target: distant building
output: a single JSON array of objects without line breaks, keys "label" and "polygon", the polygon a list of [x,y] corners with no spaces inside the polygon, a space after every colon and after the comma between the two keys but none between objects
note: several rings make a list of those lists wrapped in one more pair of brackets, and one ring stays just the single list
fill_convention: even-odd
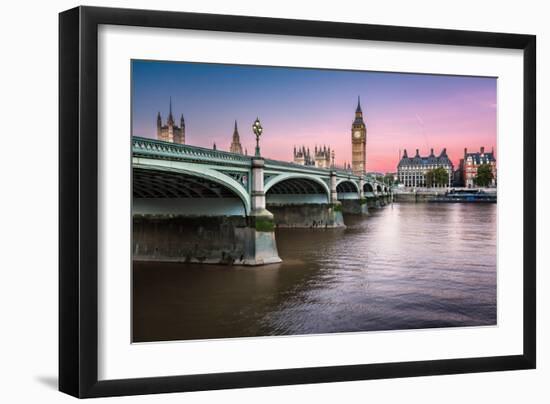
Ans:
[{"label": "distant building", "polygon": [[360,100],[358,96],[358,102],[355,114],[355,119],[352,124],[351,130],[352,152],[352,170],[355,175],[364,175],[366,168],[366,141],[367,131],[365,123],[363,119],[363,114],[360,103]]},{"label": "distant building", "polygon": [[161,115],[159,110],[157,117],[157,139],[163,141],[181,144],[185,144],[185,123],[184,118],[182,113],[180,120],[180,127],[176,126],[172,113],[172,103],[170,98],[169,114],[167,120],[166,125],[163,125]]},{"label": "distant building", "polygon": [[320,168],[330,168],[332,164],[331,163],[331,148],[326,146],[321,147],[315,146],[313,156],[310,152],[310,149],[303,146],[297,149],[294,146],[293,159],[294,163],[302,165],[310,166],[314,166]]},{"label": "distant building", "polygon": [[455,187],[464,187],[463,170],[463,159],[461,159],[459,165],[457,169],[453,171],[452,186]]},{"label": "distant building", "polygon": [[384,177],[385,174],[381,172],[369,172],[368,171],[367,176],[376,177]]},{"label": "distant building", "polygon": [[240,137],[238,131],[237,125],[237,121],[235,120],[233,136],[232,137],[232,142],[230,148],[230,152],[234,153],[243,154],[243,151],[242,146],[240,142]]},{"label": "distant building", "polygon": [[315,166],[321,168],[330,168],[331,166],[331,151],[330,147],[323,146],[322,148],[316,146],[315,149],[314,154]]},{"label": "distant building", "polygon": [[446,152],[446,148],[444,148],[439,156],[435,156],[432,148],[429,155],[425,157],[421,157],[418,148],[414,157],[408,157],[406,149],[404,151],[403,156],[398,164],[397,171],[398,181],[408,187],[426,187],[426,173],[431,170],[441,167],[447,171],[448,175],[448,182],[447,186],[451,186],[453,170],[453,165]]},{"label": "distant building", "polygon": [[293,159],[293,163],[308,166],[312,166],[314,165],[314,161],[311,157],[309,148],[305,149],[307,147],[303,146],[297,149],[294,146]]},{"label": "distant building", "polygon": [[467,148],[464,149],[464,157],[461,161],[463,183],[465,187],[470,188],[475,187],[474,180],[477,174],[477,170],[481,164],[486,164],[492,168],[493,178],[491,186],[496,186],[497,171],[496,164],[496,160],[494,154],[494,149],[489,152],[485,152],[485,148],[481,147],[479,152],[468,153]]}]

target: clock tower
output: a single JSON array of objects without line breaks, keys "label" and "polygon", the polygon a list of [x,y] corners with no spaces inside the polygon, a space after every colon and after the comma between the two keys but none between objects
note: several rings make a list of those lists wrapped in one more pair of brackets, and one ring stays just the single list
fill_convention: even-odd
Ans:
[{"label": "clock tower", "polygon": [[355,114],[355,119],[352,125],[351,133],[352,135],[352,170],[354,174],[361,175],[365,173],[366,165],[366,126],[363,120],[363,115],[360,104],[360,99],[358,96],[358,103]]}]

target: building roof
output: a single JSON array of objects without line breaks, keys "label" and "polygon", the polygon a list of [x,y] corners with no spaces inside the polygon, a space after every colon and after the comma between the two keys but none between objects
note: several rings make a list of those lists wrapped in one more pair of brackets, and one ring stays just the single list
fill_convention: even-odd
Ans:
[{"label": "building roof", "polygon": [[418,149],[416,149],[416,153],[413,157],[409,157],[405,148],[402,158],[398,164],[398,167],[408,166],[423,165],[448,165],[452,166],[453,165],[446,152],[446,148],[443,148],[439,156],[435,155],[432,148],[428,156],[421,156]]},{"label": "building roof", "polygon": [[494,152],[487,152],[483,153],[479,152],[476,152],[472,153],[466,153],[464,158],[466,162],[470,156],[471,157],[473,161],[474,164],[478,165],[486,163],[495,162],[496,162],[496,160],[494,156]]}]

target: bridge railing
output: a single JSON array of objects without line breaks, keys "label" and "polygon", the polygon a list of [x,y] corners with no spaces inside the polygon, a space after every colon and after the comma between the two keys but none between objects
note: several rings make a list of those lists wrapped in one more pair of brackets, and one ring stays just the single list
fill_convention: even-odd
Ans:
[{"label": "bridge railing", "polygon": [[132,150],[134,155],[140,155],[175,158],[211,161],[221,161],[235,163],[243,163],[249,165],[252,157],[239,154],[183,144],[170,143],[141,137],[132,137]]},{"label": "bridge railing", "polygon": [[[148,138],[132,136],[132,151],[135,156],[142,156],[162,158],[170,158],[210,162],[221,162],[249,166],[253,157],[240,154],[194,146],[167,142]],[[265,158],[266,166],[295,168],[301,171],[305,171],[315,174],[320,174],[325,175],[331,171],[335,172],[337,176],[358,180],[360,177],[347,170],[336,167],[330,168],[322,168],[300,165],[300,164]],[[368,181],[373,183],[382,184],[372,176],[365,174],[363,178]]]}]

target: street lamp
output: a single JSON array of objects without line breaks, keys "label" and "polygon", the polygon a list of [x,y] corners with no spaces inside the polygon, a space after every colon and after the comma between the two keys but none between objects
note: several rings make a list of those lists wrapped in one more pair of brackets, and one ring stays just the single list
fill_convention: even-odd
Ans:
[{"label": "street lamp", "polygon": [[255,155],[256,157],[260,157],[259,139],[262,133],[263,128],[262,127],[260,122],[258,118],[257,118],[252,126],[253,131],[256,137],[256,144]]},{"label": "street lamp", "polygon": [[331,154],[332,164],[332,168],[336,167],[335,166],[334,164],[335,156],[335,152],[333,149]]}]

